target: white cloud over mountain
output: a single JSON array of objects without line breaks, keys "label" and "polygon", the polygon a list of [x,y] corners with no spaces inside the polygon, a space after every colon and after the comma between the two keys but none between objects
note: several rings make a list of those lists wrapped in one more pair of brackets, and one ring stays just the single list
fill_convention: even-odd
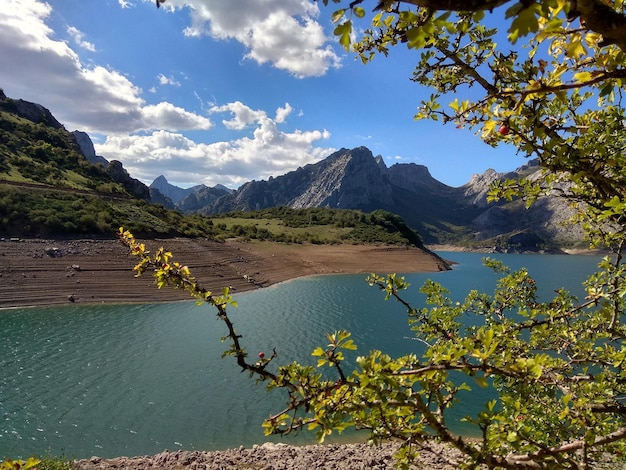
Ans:
[{"label": "white cloud over mountain", "polygon": [[[99,44],[90,42],[88,33],[69,24],[53,27],[54,4],[38,0],[1,0],[0,5],[0,85],[9,97],[25,99],[45,105],[68,130],[80,129],[98,137],[97,153],[110,160],[119,159],[133,176],[148,182],[160,174],[167,174],[169,180],[184,183],[224,184],[237,186],[248,180],[278,174],[325,157],[331,149],[315,148],[313,144],[330,136],[327,130],[281,130],[278,126],[285,123],[292,110],[289,104],[275,110],[275,117],[269,117],[264,110],[256,110],[239,101],[213,107],[201,114],[166,100],[146,101],[157,97],[153,85],[145,90],[126,72],[98,62]],[[235,0],[224,2],[168,0],[169,9],[188,6],[191,16],[187,34],[208,34],[214,38],[240,40],[248,49],[247,57],[260,63],[268,62],[297,76],[320,75],[339,61],[327,44],[322,29],[313,19],[319,10],[313,2],[302,0],[270,0],[262,2]],[[232,140],[203,143],[194,141],[197,131],[205,132],[199,139],[209,142],[215,125],[208,116],[227,114],[221,124],[233,135]],[[157,76],[158,85],[179,89],[180,83],[171,73]],[[115,7],[122,12],[141,4],[121,0]]]},{"label": "white cloud over mountain", "polygon": [[[123,136],[109,136],[104,143],[95,146],[98,154],[122,161],[133,176],[148,182],[162,174],[167,174],[169,180],[183,185],[201,182],[209,186],[221,184],[235,188],[252,179],[266,179],[319,160],[327,156],[334,149],[313,147],[313,143],[331,137],[327,130],[283,132],[278,129],[276,120],[269,118],[264,111],[248,109],[239,102],[212,109],[213,113],[234,112],[236,117],[223,123],[228,127],[232,122],[253,127],[252,137],[246,136],[226,142],[198,143],[181,134],[161,130],[145,135]],[[291,107],[287,105],[279,110]]]}]

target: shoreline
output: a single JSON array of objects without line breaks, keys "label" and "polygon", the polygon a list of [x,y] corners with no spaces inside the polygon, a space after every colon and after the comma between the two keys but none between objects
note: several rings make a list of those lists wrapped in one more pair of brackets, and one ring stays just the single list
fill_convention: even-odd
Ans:
[{"label": "shoreline", "polygon": [[[243,468],[266,469],[304,469],[308,468],[342,470],[364,469],[365,468],[383,470],[395,468],[393,455],[400,444],[392,442],[386,442],[375,446],[363,443],[345,444],[320,444],[297,446],[280,443],[267,443],[249,448],[242,447],[220,451],[165,451],[151,456],[123,457],[104,459],[97,457],[72,461],[72,470],[110,470],[122,468],[132,470],[183,469],[205,469],[238,470]],[[430,443],[421,447],[420,453],[409,468],[413,470],[423,469],[450,470],[457,469],[461,453],[449,445]]]},{"label": "shoreline", "polygon": [[[149,272],[136,279],[132,270],[137,261],[117,239],[108,240],[90,239],[74,240],[4,239],[0,242],[0,309],[88,304],[124,304],[192,300],[186,292],[173,289],[157,289]],[[201,239],[168,239],[142,240],[151,252],[162,246],[173,254],[173,259],[187,265],[202,287],[218,293],[228,285],[233,293],[243,292],[310,275],[333,274],[435,272],[449,269],[448,263],[433,253],[416,248],[376,245],[322,245],[229,241],[222,243]]]},{"label": "shoreline", "polygon": [[[136,279],[132,270],[137,260],[119,240],[77,240],[1,239],[0,244],[0,310],[21,308],[81,305],[174,302],[192,299],[186,292],[173,289],[157,289],[148,273]],[[220,244],[209,240],[174,239],[141,240],[151,252],[162,246],[173,253],[173,259],[187,265],[203,287],[218,292],[227,285],[236,293],[272,286],[306,276],[334,274],[436,272],[449,269],[448,263],[432,252],[416,248],[376,245],[319,245],[229,241]],[[123,468],[135,470],[175,468],[213,468],[228,469],[251,468],[327,468],[337,469],[368,468],[394,468],[392,456],[398,444],[387,443],[375,447],[359,442],[350,443],[297,446],[267,443],[247,449],[242,447],[218,451],[165,451],[152,456],[120,457],[103,459],[99,457],[72,461],[74,470],[104,470]],[[437,446],[435,452],[425,452],[414,468],[452,469],[457,467],[445,464],[455,450]]]}]

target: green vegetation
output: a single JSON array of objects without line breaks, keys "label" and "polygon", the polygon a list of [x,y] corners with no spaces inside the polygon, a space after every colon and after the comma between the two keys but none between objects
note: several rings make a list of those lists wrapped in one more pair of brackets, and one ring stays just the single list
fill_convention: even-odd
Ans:
[{"label": "green vegetation", "polygon": [[2,236],[39,237],[66,237],[81,236],[112,237],[119,226],[125,224],[133,227],[145,237],[166,236],[210,237],[215,236],[210,219],[200,216],[185,216],[175,211],[166,210],[161,206],[148,204],[144,201],[133,199],[107,199],[95,194],[83,194],[48,188],[34,188],[26,189],[0,183],[0,223]]},{"label": "green vegetation", "polygon": [[400,244],[405,245],[423,246],[418,234],[406,225],[400,217],[386,211],[380,210],[369,213],[353,210],[321,208],[295,209],[279,207],[249,212],[237,212],[213,216],[214,226],[228,232],[233,236],[278,242],[301,243],[305,242],[317,244],[342,243]]},{"label": "green vegetation", "polygon": [[45,457],[37,458],[31,457],[26,460],[18,460],[6,459],[4,462],[0,463],[0,470],[25,470],[29,469],[38,470],[71,470],[72,466],[71,462],[63,457],[51,457],[47,456]]},{"label": "green vegetation", "polygon": [[[333,14],[340,43],[355,50],[365,62],[401,43],[419,51],[413,80],[432,89],[431,97],[420,104],[417,118],[439,120],[474,129],[485,142],[493,146],[508,143],[526,155],[536,157],[542,170],[539,176],[495,183],[490,191],[490,199],[519,200],[530,206],[539,196],[562,195],[576,208],[591,246],[613,250],[584,284],[586,297],[579,299],[562,289],[550,294],[542,293],[526,269],[512,271],[500,262],[486,259],[484,265],[500,277],[492,293],[470,291],[464,299],[452,299],[444,286],[428,280],[421,288],[427,306],[416,308],[403,297],[409,283],[397,275],[371,276],[368,283],[405,307],[416,342],[416,353],[394,358],[377,349],[354,356],[357,342],[345,330],[327,334],[327,344],[312,351],[317,364],[277,363],[280,339],[271,356],[248,355],[226,309],[236,305],[226,288],[218,296],[200,287],[187,268],[164,249],[149,254],[130,232],[121,230],[120,237],[138,261],[136,273],[152,272],[158,287],[170,286],[185,289],[195,298],[212,306],[227,329],[228,351],[240,368],[286,394],[285,406],[264,422],[267,434],[285,434],[306,429],[315,431],[320,442],[329,434],[351,428],[368,430],[373,444],[386,439],[399,439],[398,464],[406,469],[418,451],[437,452],[434,443],[446,442],[463,453],[455,468],[558,469],[622,468],[626,458],[626,269],[622,259],[626,245],[626,108],[622,105],[626,76],[626,1],[546,0],[514,2],[510,0],[409,0],[376,2],[331,0],[346,6]],[[475,438],[455,435],[450,429],[452,410],[466,414],[463,404],[479,388],[489,388],[493,398],[479,411],[462,419],[473,428]],[[505,16],[510,25],[507,42],[488,26],[486,13],[511,2]],[[366,16],[365,2],[376,11],[371,26],[355,44],[352,23]]]},{"label": "green vegetation", "polygon": [[422,246],[419,236],[397,216],[384,211],[378,211],[368,214],[357,211],[320,208],[299,210],[279,208],[247,213],[232,213],[211,218],[199,215],[187,215],[139,200],[127,198],[105,198],[97,194],[85,194],[71,191],[32,187],[28,189],[0,183],[0,227],[0,236],[42,237],[81,236],[112,237],[120,226],[124,226],[143,237],[165,237],[180,236],[192,238],[202,237],[222,241],[228,238],[293,243],[367,243],[396,244]]},{"label": "green vegetation", "polygon": [[80,154],[72,135],[62,128],[57,129],[43,123],[35,123],[11,113],[11,99],[0,103],[0,180],[11,182],[32,184],[77,190],[93,191],[127,197],[127,192],[120,184],[114,183],[101,165],[93,165]]}]

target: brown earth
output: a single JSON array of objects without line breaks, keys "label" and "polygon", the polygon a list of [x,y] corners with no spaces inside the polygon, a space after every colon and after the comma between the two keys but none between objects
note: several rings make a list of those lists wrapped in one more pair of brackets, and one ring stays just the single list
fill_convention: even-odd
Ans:
[{"label": "brown earth", "polygon": [[[0,308],[59,305],[68,305],[74,303],[140,303],[189,299],[186,293],[169,289],[157,290],[149,274],[135,279],[132,269],[137,259],[129,255],[128,250],[118,240],[29,240],[1,239],[0,244]],[[205,288],[219,292],[223,286],[231,286],[234,293],[266,286],[294,278],[315,274],[350,273],[430,272],[448,269],[447,264],[434,254],[414,248],[362,245],[293,245],[265,242],[249,242],[231,241],[220,243],[206,240],[169,239],[145,241],[151,251],[163,246],[174,254],[174,259],[189,266],[192,273]]]},{"label": "brown earth", "polygon": [[[394,468],[393,454],[398,445],[390,443],[379,446],[360,444],[293,446],[282,444],[267,443],[250,449],[242,448],[211,452],[189,451],[163,452],[158,455],[127,458],[103,459],[97,457],[73,462],[73,470],[110,470],[117,469],[150,470],[180,469],[191,470],[206,470],[210,469],[231,470],[249,469],[268,470],[304,469],[352,470],[369,469],[384,470]],[[429,451],[425,448],[421,450],[418,457],[410,468],[414,470],[421,469],[452,470],[459,468],[457,460],[460,452],[442,445],[433,445]]]}]

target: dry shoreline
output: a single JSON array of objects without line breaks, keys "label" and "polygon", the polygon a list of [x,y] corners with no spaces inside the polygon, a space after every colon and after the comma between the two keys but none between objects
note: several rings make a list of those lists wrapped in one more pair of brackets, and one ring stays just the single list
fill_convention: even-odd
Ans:
[{"label": "dry shoreline", "polygon": [[[118,303],[146,303],[189,299],[186,293],[170,289],[156,290],[150,275],[135,279],[132,268],[137,261],[118,240],[14,240],[1,239],[0,244],[0,308],[81,304]],[[446,263],[435,255],[419,249],[391,246],[351,245],[293,245],[265,242],[250,242],[230,241],[223,243],[199,239],[147,240],[146,244],[151,251],[162,246],[173,253],[175,260],[188,265],[192,273],[205,288],[219,292],[223,286],[230,286],[235,293],[268,286],[288,280],[309,275],[347,273],[433,272],[448,269]]]}]

